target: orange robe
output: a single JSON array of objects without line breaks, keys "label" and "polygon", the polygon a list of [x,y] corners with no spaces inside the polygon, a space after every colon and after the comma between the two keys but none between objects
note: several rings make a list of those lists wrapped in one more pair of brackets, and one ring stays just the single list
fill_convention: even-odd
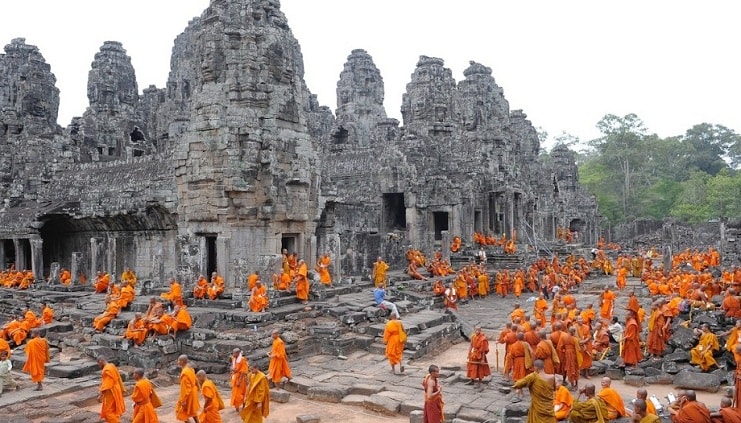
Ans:
[{"label": "orange robe", "polygon": [[289,366],[285,349],[285,345],[282,339],[279,337],[274,339],[272,344],[271,355],[269,366],[269,378],[275,383],[279,383],[283,377],[291,378],[291,371]]},{"label": "orange robe", "polygon": [[253,273],[249,275],[248,274],[247,281],[248,288],[250,291],[256,286],[256,282],[259,280],[259,276],[257,273]]},{"label": "orange robe", "polygon": [[199,423],[221,423],[222,421],[219,411],[224,408],[224,403],[217,388],[216,387],[212,380],[205,379],[201,387],[201,391],[205,402],[205,399],[210,399],[208,405],[204,405],[203,411],[199,417]]},{"label": "orange robe", "polygon": [[53,319],[54,315],[53,310],[49,307],[48,306],[43,309],[42,314],[41,321],[42,319],[43,324],[49,324],[53,322]]},{"label": "orange robe", "polygon": [[131,397],[134,403],[133,418],[132,423],[158,423],[159,419],[152,401],[155,397],[155,401],[161,404],[152,384],[147,378],[141,378],[135,383]]},{"label": "orange robe", "polygon": [[642,352],[640,347],[639,330],[637,322],[634,318],[629,318],[626,322],[624,334],[624,339],[622,355],[623,360],[626,365],[635,366],[642,358]]},{"label": "orange robe", "polygon": [[118,423],[125,410],[125,406],[123,394],[124,390],[124,385],[118,370],[115,365],[111,363],[107,363],[102,370],[101,382],[99,390],[102,396],[102,402],[100,416],[101,419],[108,423]]},{"label": "orange robe", "polygon": [[261,285],[260,287],[256,287],[252,290],[250,298],[248,302],[249,307],[252,312],[259,312],[263,311],[267,308],[268,304],[267,290],[265,286]]},{"label": "orange robe", "polygon": [[121,309],[126,308],[134,299],[135,295],[135,291],[133,287],[129,285],[127,285],[122,288],[119,296],[117,300],[118,304]]},{"label": "orange robe", "polygon": [[428,396],[428,389],[427,391],[428,383],[434,378],[429,374],[424,377],[422,384],[424,393],[423,421],[426,423],[434,423],[443,422],[443,409],[444,403],[439,385],[436,379],[434,380],[433,395]]},{"label": "orange robe", "polygon": [[69,270],[65,269],[61,271],[59,278],[60,278],[60,282],[65,285],[69,285],[71,282],[71,274]]},{"label": "orange robe", "polygon": [[178,401],[175,408],[176,418],[179,420],[184,421],[189,420],[190,417],[197,417],[200,406],[198,398],[198,385],[194,370],[187,366],[182,368],[180,378],[180,391]]},{"label": "orange robe", "polygon": [[602,297],[602,303],[600,313],[601,317],[605,319],[611,319],[613,312],[613,303],[615,299],[615,294],[611,291],[604,291]]},{"label": "orange robe", "polygon": [[224,291],[224,281],[221,276],[217,275],[217,276],[212,278],[212,283],[207,289],[207,293],[210,299],[213,300],[219,297]]},{"label": "orange robe", "polygon": [[45,369],[46,363],[50,361],[48,342],[43,338],[37,337],[30,340],[26,343],[25,349],[27,360],[23,368],[23,371],[30,374],[32,381],[37,383],[43,381],[45,374]]},{"label": "orange robe", "polygon": [[678,410],[677,414],[672,416],[672,423],[685,423],[706,422],[710,422],[711,420],[709,411],[705,405],[697,401],[688,401]]},{"label": "orange robe", "polygon": [[482,379],[492,373],[488,362],[487,355],[489,351],[489,343],[485,334],[481,333],[478,334],[474,333],[471,338],[467,364],[467,377],[473,379]]},{"label": "orange robe", "polygon": [[174,324],[170,327],[173,327],[176,332],[190,329],[192,325],[192,318],[187,310],[185,306],[180,306],[177,312],[174,316]]},{"label": "orange robe", "polygon": [[231,377],[230,381],[231,389],[231,397],[230,404],[234,407],[240,407],[244,401],[247,390],[248,359],[240,354],[237,358],[231,357]]},{"label": "orange robe", "polygon": [[29,310],[24,314],[24,319],[28,326],[29,330],[37,327],[41,326],[41,320],[36,317],[35,313],[32,312],[34,311]]},{"label": "orange robe", "polygon": [[662,355],[666,347],[665,341],[663,335],[664,330],[663,327],[666,321],[665,317],[660,309],[658,309],[653,311],[648,321],[648,331],[647,346],[649,353],[656,355]]},{"label": "orange robe", "polygon": [[555,374],[555,369],[554,365],[553,358],[555,352],[551,346],[552,344],[545,340],[541,340],[536,346],[534,354],[534,358],[542,360],[544,364],[544,369],[545,373],[551,374]]},{"label": "orange robe", "polygon": [[608,412],[608,417],[611,419],[615,419],[622,416],[627,416],[627,412],[623,401],[620,395],[615,389],[611,388],[602,388],[598,394],[596,395],[600,398],[607,404]]},{"label": "orange robe", "polygon": [[528,373],[528,369],[532,368],[532,357],[530,354],[530,349],[528,344],[518,341],[510,345],[509,352],[512,362],[512,380],[519,380],[525,377]]},{"label": "orange robe", "polygon": [[243,423],[262,423],[269,414],[270,394],[270,390],[268,380],[264,373],[259,371],[250,375],[249,388],[247,396],[244,402],[244,408],[240,413]]},{"label": "orange robe", "polygon": [[373,279],[375,287],[377,287],[385,282],[387,270],[389,269],[389,265],[384,261],[374,262],[373,273]]},{"label": "orange robe", "polygon": [[204,277],[200,277],[197,282],[193,289],[193,295],[195,299],[203,299],[208,293],[208,282]]},{"label": "orange robe", "polygon": [[304,301],[308,300],[309,289],[308,270],[306,263],[303,263],[299,268],[297,272],[296,278],[296,295],[299,300]]},{"label": "orange robe", "polygon": [[274,288],[278,290],[284,291],[289,289],[291,284],[291,278],[289,273],[282,272],[280,275],[274,275]]},{"label": "orange robe", "polygon": [[712,366],[717,364],[713,356],[713,352],[719,350],[719,344],[716,335],[710,332],[702,334],[697,346],[696,346],[690,350],[691,363],[699,365],[703,371],[708,371]]},{"label": "orange robe", "polygon": [[573,397],[569,391],[565,386],[561,385],[555,392],[554,399],[554,406],[555,416],[557,421],[564,420],[568,417],[567,416],[571,409],[573,402]]},{"label": "orange robe", "polygon": [[107,291],[110,283],[110,275],[106,273],[96,278],[95,287],[95,292],[98,293],[103,293]]},{"label": "orange robe", "polygon": [[136,345],[140,345],[144,343],[148,330],[146,326],[146,322],[142,319],[130,321],[125,333],[124,338],[132,340]]},{"label": "orange robe", "polygon": [[562,371],[568,381],[572,383],[578,382],[581,363],[581,356],[577,346],[577,341],[574,337],[564,331],[560,337],[557,347],[558,350],[562,356],[561,359]]},{"label": "orange robe", "polygon": [[173,282],[170,286],[170,291],[163,293],[159,296],[164,300],[172,302],[177,305],[183,305],[182,290],[181,284],[177,282]]},{"label": "orange robe", "polygon": [[110,301],[106,309],[102,314],[95,317],[93,323],[93,327],[98,331],[102,332],[107,324],[117,316],[120,310],[119,304],[115,301]]},{"label": "orange robe", "polygon": [[329,266],[331,262],[329,255],[323,255],[319,257],[319,258],[315,269],[319,275],[321,283],[325,285],[331,285],[332,281],[331,276],[328,270]]},{"label": "orange robe", "polygon": [[389,320],[385,326],[384,335],[384,342],[386,346],[385,354],[390,364],[392,365],[401,364],[403,352],[407,336],[402,324],[401,320]]}]

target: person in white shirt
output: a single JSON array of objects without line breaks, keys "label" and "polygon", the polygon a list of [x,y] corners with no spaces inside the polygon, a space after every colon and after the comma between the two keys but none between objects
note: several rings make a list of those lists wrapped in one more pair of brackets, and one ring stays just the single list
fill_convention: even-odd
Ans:
[{"label": "person in white shirt", "polygon": [[608,331],[613,342],[620,342],[623,338],[623,334],[624,330],[623,326],[619,323],[618,319],[615,315],[612,319],[612,323],[608,327]]}]

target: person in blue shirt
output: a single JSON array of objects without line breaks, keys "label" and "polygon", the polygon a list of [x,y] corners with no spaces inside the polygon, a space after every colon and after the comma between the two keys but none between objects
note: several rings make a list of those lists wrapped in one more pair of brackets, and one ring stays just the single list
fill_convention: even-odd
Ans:
[{"label": "person in blue shirt", "polygon": [[386,285],[382,284],[377,287],[373,289],[374,298],[377,306],[383,309],[390,309],[392,314],[399,320],[400,316],[397,306],[391,302],[386,299],[386,293],[385,286]]}]

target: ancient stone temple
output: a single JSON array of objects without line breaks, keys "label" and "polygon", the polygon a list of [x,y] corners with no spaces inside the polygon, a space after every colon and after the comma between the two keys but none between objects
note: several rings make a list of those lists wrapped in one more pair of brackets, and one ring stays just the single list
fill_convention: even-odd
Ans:
[{"label": "ancient stone temple", "polygon": [[449,235],[459,235],[469,241],[474,231],[517,236],[520,243],[533,245],[554,240],[557,225],[578,231],[584,243],[595,241],[599,224],[595,199],[580,190],[573,154],[564,148],[555,148],[549,161],[541,161],[537,132],[521,110],[512,110],[488,67],[473,61],[457,83],[441,58],[421,56],[403,96],[402,122],[388,117],[383,105],[385,93],[381,73],[366,50],[352,50],[338,80],[336,113],[320,105],[305,84],[302,53],[277,2],[268,0],[216,0],[175,39],[167,87],[150,86],[139,93],[134,67],[122,43],[106,40],[92,61],[88,84],[89,107],[64,130],[56,124],[59,96],[53,73],[37,48],[17,38],[5,47],[0,63],[0,267],[32,268],[38,279],[45,278],[57,266],[70,268],[75,279],[103,269],[118,275],[125,266],[134,267],[141,278],[160,282],[173,275],[190,284],[199,273],[222,272],[228,285],[236,286],[248,272],[261,271],[268,277],[282,248],[295,251],[312,265],[318,253],[328,251],[336,262],[355,272],[367,269],[379,254],[399,263],[409,246],[429,251],[444,245]]}]

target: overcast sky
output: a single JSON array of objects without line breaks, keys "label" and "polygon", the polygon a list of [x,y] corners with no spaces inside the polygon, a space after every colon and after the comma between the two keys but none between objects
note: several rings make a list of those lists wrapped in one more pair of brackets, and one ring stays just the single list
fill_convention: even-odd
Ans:
[{"label": "overcast sky", "polygon": [[[399,119],[401,99],[420,55],[441,57],[458,82],[471,59],[490,67],[512,109],[523,109],[535,126],[544,129],[553,137],[564,131],[586,140],[597,137],[596,122],[606,114],[636,113],[651,131],[663,136],[679,135],[698,122],[718,123],[741,132],[741,59],[739,53],[741,3],[733,1],[604,1],[386,0],[281,0],[282,9],[303,51],[308,88],[319,97],[319,103],[336,108],[335,86],[350,50],[362,47],[372,56],[384,80],[386,113]],[[140,92],[149,85],[165,86],[174,38],[208,6],[209,0],[25,0],[3,2],[1,9],[0,42],[3,46],[15,37],[25,37],[29,44],[37,45],[56,76],[61,95],[59,123],[65,127],[73,116],[80,116],[87,105],[86,91],[87,75],[94,55],[105,40],[121,41],[132,59]]]}]

